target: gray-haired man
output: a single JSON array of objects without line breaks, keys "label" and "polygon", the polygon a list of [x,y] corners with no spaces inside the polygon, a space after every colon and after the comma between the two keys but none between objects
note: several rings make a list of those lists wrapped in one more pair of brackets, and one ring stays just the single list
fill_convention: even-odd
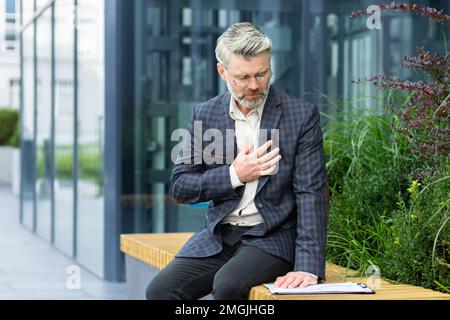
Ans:
[{"label": "gray-haired man", "polygon": [[[327,177],[325,169],[319,113],[316,107],[270,88],[271,69],[270,64],[272,42],[260,29],[249,23],[238,23],[233,25],[218,39],[216,48],[217,70],[227,85],[228,92],[195,107],[189,127],[192,135],[195,121],[202,121],[203,130],[215,128],[224,133],[228,130],[235,130],[235,139],[224,141],[223,151],[231,145],[235,147],[233,163],[176,163],[171,176],[170,195],[180,203],[209,202],[205,227],[193,235],[178,253],[175,259],[152,280],[147,289],[147,299],[198,299],[211,292],[215,299],[246,299],[252,286],[275,281],[275,285],[286,287],[307,286],[325,278],[325,247],[328,203],[326,195]],[[261,129],[277,130],[279,146],[271,148],[272,140],[264,143],[260,136]],[[189,149],[194,149],[193,142]]]}]

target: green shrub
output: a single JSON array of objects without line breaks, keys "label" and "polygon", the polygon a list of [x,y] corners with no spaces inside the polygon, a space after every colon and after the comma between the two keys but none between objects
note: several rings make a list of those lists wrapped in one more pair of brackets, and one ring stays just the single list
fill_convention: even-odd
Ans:
[{"label": "green shrub", "polygon": [[387,248],[389,259],[385,265],[385,272],[388,277],[395,277],[399,281],[436,289],[441,289],[450,285],[450,270],[448,266],[450,262],[450,222],[450,192],[449,187],[450,177],[445,170],[436,176],[427,176],[421,181],[413,180],[408,191],[409,195],[408,200],[401,196],[398,197],[398,209],[393,212],[392,219],[392,235],[393,241]]},{"label": "green shrub", "polygon": [[407,184],[407,175],[411,170],[414,162],[407,157],[407,150],[404,144],[398,142],[402,139],[392,127],[398,120],[395,116],[384,114],[376,114],[365,111],[357,111],[345,114],[338,114],[330,118],[329,124],[324,128],[324,148],[327,159],[327,169],[331,194],[331,200],[327,251],[329,260],[342,265],[364,272],[369,265],[374,264],[380,266],[383,262],[386,233],[390,232],[385,222],[396,208],[398,192],[406,192]]},{"label": "green shrub", "polygon": [[[381,75],[353,82],[358,83],[369,81],[387,93],[383,102],[385,109],[392,108],[400,117],[371,115],[352,115],[345,120],[337,119],[325,130],[324,143],[332,192],[328,239],[328,260],[357,269],[361,275],[369,265],[376,264],[381,270],[383,276],[397,281],[449,292],[450,264],[449,256],[450,244],[450,192],[449,188],[450,136],[448,117],[450,108],[450,53],[439,55],[417,47],[417,56],[402,58],[402,67],[410,68],[426,76],[424,81],[411,82]],[[383,9],[423,15],[442,23],[450,24],[449,16],[438,10],[411,4],[382,5]],[[365,9],[352,13],[352,17],[366,14]]]},{"label": "green shrub", "polygon": [[13,109],[0,109],[0,146],[18,146],[19,134],[19,114],[17,110]]},{"label": "green shrub", "polygon": [[324,148],[327,158],[327,169],[331,184],[337,190],[344,179],[361,176],[363,174],[372,174],[380,168],[389,167],[392,171],[404,170],[405,165],[412,166],[411,160],[407,153],[403,138],[391,127],[399,122],[397,116],[386,114],[378,114],[368,111],[355,111],[351,113],[338,113],[333,116],[327,116],[329,119],[329,123],[324,129]]},{"label": "green shrub", "polygon": [[19,121],[15,129],[13,134],[10,139],[8,144],[13,147],[18,148],[20,147],[20,123]]},{"label": "green shrub", "polygon": [[442,180],[448,169],[422,177],[419,183],[430,186],[421,190],[421,197],[412,199],[411,187],[415,169],[422,168],[423,164],[409,151],[413,146],[405,142],[404,137],[392,127],[398,122],[397,117],[386,113],[382,115],[365,112],[355,112],[330,118],[329,124],[324,127],[324,143],[331,194],[331,201],[328,228],[327,251],[327,260],[355,270],[362,277],[369,266],[376,265],[381,269],[381,275],[394,280],[444,291],[449,285],[448,253],[450,246],[448,221],[449,213],[449,179]]},{"label": "green shrub", "polygon": [[[80,145],[78,151],[78,175],[80,179],[91,181],[100,186],[103,184],[103,156],[96,146],[88,145]],[[74,155],[72,146],[58,146],[55,157],[55,163],[56,177],[59,179],[73,179],[74,170],[73,159]],[[44,168],[45,164],[42,148],[38,148],[37,159],[38,176],[44,176]]]},{"label": "green shrub", "polygon": [[59,179],[72,179],[73,177],[73,153],[63,154],[57,153],[55,162],[56,164],[55,168],[56,172],[56,177]]}]

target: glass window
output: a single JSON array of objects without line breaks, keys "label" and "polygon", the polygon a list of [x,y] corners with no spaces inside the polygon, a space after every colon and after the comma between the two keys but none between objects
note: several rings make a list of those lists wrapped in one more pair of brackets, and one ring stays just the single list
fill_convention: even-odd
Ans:
[{"label": "glass window", "polygon": [[17,0],[6,0],[5,5],[6,13],[15,13],[16,9],[16,6],[15,1]]},{"label": "glass window", "polygon": [[54,183],[55,219],[54,223],[55,237],[55,245],[68,254],[73,256],[74,224],[74,123],[74,44],[73,11],[73,0],[59,0],[55,2],[55,112],[54,116],[55,126],[55,178]]},{"label": "glass window", "polygon": [[36,12],[38,12],[51,2],[50,0],[35,0],[36,2]]},{"label": "glass window", "polygon": [[36,213],[37,233],[47,240],[51,240],[51,173],[52,169],[51,134],[51,99],[52,95],[51,84],[51,19],[51,9],[47,9],[45,13],[36,21],[37,70],[36,103],[36,133],[36,166],[37,168],[35,186],[36,202]]},{"label": "glass window", "polygon": [[78,22],[77,26],[78,34],[78,148],[78,156],[77,240],[77,259],[98,275],[103,276],[103,247],[104,225],[103,159],[104,141],[104,13],[103,1],[78,0],[77,12]]},{"label": "glass window", "polygon": [[27,24],[32,18],[34,14],[35,2],[35,0],[23,0],[21,1],[22,9],[22,22],[23,24]]},{"label": "glass window", "polygon": [[34,26],[30,25],[23,31],[22,36],[23,42],[22,46],[23,54],[23,82],[22,131],[21,139],[22,139],[21,147],[22,151],[22,204],[23,224],[29,228],[33,229],[34,205],[34,192],[35,168],[34,152],[35,148],[34,133],[34,56]]}]

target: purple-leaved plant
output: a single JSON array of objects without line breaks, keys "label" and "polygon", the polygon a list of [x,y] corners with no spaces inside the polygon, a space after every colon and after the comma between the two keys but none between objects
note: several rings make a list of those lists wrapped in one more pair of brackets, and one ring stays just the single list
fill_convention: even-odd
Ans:
[{"label": "purple-leaved plant", "polygon": [[[417,48],[417,56],[409,57],[403,57],[401,67],[410,68],[424,72],[426,76],[426,82],[420,81],[414,82],[381,75],[358,80],[352,83],[371,82],[381,89],[393,89],[408,92],[410,96],[405,108],[401,110],[402,125],[394,128],[407,137],[411,143],[413,153],[426,162],[429,168],[422,173],[434,174],[442,164],[442,160],[449,157],[450,151],[450,132],[449,128],[450,102],[450,52],[442,55],[427,51],[423,48]],[[379,5],[380,9],[387,11],[391,10],[427,16],[437,22],[450,25],[450,16],[434,8],[424,7],[414,4],[393,3],[389,5]],[[351,13],[351,18],[367,14],[363,10]],[[413,175],[420,179],[422,170],[418,170]]]}]

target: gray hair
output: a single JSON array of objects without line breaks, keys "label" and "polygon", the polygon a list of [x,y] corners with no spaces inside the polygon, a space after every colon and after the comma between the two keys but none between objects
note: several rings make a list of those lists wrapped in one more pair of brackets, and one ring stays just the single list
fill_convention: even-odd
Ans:
[{"label": "gray hair", "polygon": [[228,66],[230,54],[234,54],[241,57],[252,57],[264,52],[271,54],[272,48],[272,40],[266,35],[256,26],[247,22],[242,22],[231,25],[217,40],[215,52],[217,61],[224,66]]}]

